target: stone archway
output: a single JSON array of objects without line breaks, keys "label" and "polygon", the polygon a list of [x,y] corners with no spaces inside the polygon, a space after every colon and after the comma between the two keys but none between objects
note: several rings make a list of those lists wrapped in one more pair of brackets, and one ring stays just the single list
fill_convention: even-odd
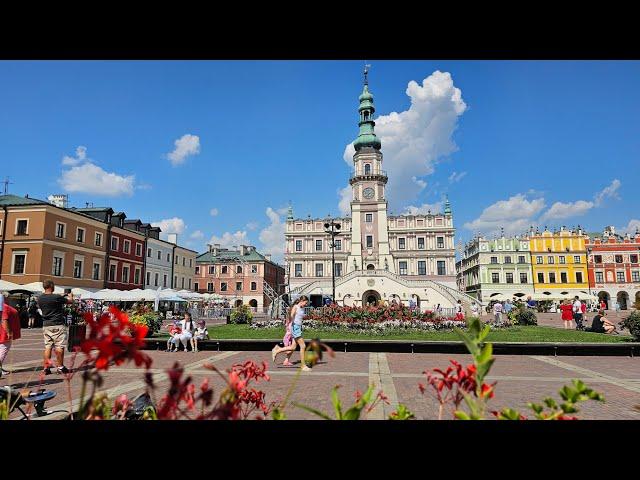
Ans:
[{"label": "stone archway", "polygon": [[354,300],[352,295],[350,294],[345,294],[342,301],[343,302],[343,306],[354,306]]},{"label": "stone archway", "polygon": [[421,302],[420,298],[417,294],[413,294],[412,293],[411,298],[415,303],[416,308],[419,310],[420,310],[420,302]]},{"label": "stone archway", "polygon": [[627,310],[629,305],[629,297],[628,293],[624,291],[620,291],[617,295],[617,300],[619,304],[621,310]]},{"label": "stone archway", "polygon": [[371,270],[375,270],[375,265],[373,264],[368,264],[366,268],[366,269],[370,271]]},{"label": "stone archway", "polygon": [[362,304],[363,306],[372,305],[376,305],[381,300],[381,296],[380,295],[377,291],[373,290],[369,290],[365,292],[364,293],[362,297]]},{"label": "stone archway", "polygon": [[604,291],[600,291],[598,294],[598,297],[599,301],[604,301],[605,303],[605,309],[609,309],[610,300],[610,296],[608,292]]},{"label": "stone archway", "polygon": [[234,306],[237,307],[241,306],[243,303],[242,299],[239,299],[235,301]]},{"label": "stone archway", "polygon": [[258,303],[256,299],[251,299],[249,302],[249,306],[257,309]]}]

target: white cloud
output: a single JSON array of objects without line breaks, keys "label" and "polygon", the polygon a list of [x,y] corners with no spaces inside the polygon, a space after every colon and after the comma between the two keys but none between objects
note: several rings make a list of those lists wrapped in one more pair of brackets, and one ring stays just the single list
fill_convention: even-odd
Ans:
[{"label": "white cloud", "polygon": [[219,214],[219,210],[216,208],[212,208],[209,213],[210,213],[210,215],[214,217],[218,215]]},{"label": "white cloud", "polygon": [[159,227],[161,228],[161,239],[167,239],[169,233],[175,233],[180,235],[185,231],[186,226],[182,218],[174,217],[173,218],[165,219],[155,222],[151,222],[152,226]]},{"label": "white cloud", "polygon": [[[262,249],[263,253],[270,253],[272,256],[272,260],[276,262],[282,262],[284,258],[285,241],[284,237],[285,231],[285,225],[281,220],[279,212],[283,210],[274,211],[270,206],[266,210],[266,215],[270,220],[271,224],[260,231],[259,238],[262,244]],[[284,208],[285,214],[288,208]]]},{"label": "white cloud", "polygon": [[350,203],[352,200],[352,188],[350,185],[338,190],[340,198],[339,204],[339,208],[341,215],[346,215],[351,213],[351,208]]},{"label": "white cloud", "polygon": [[449,182],[452,183],[456,183],[460,181],[467,173],[466,171],[458,173],[454,171],[448,178]]},{"label": "white cloud", "polygon": [[417,215],[418,214],[427,214],[430,210],[431,214],[442,212],[442,202],[437,202],[433,204],[426,203],[419,206],[413,206],[411,205],[406,208],[405,214]]},{"label": "white cloud", "polygon": [[251,231],[255,230],[258,228],[259,224],[258,222],[253,221],[246,223],[246,228]]},{"label": "white cloud", "polygon": [[179,165],[185,162],[188,156],[200,153],[200,140],[198,136],[189,134],[186,134],[174,142],[175,146],[175,149],[167,155],[173,166]]},{"label": "white cloud", "polygon": [[555,202],[540,218],[541,221],[550,220],[563,219],[583,215],[593,208],[595,204],[589,201],[577,200],[579,201],[566,203],[560,202]]},{"label": "white cloud", "polygon": [[91,159],[87,157],[87,148],[79,145],[76,149],[76,157],[65,156],[62,160],[62,165],[72,167],[68,170],[63,170],[61,177],[57,180],[58,184],[67,192],[76,193],[85,193],[100,196],[106,196],[113,197],[125,195],[129,196],[133,195],[134,189],[145,189],[148,185],[135,185],[135,175],[125,176],[116,174],[112,172],[108,172],[94,164]]},{"label": "white cloud", "polygon": [[66,166],[75,166],[88,160],[86,156],[86,152],[87,148],[84,146],[78,146],[76,149],[76,156],[74,157],[64,156],[62,160],[62,164]]},{"label": "white cloud", "polygon": [[135,186],[135,175],[122,176],[115,173],[107,172],[101,168],[91,163],[86,163],[79,166],[74,166],[69,170],[63,171],[62,175],[58,182],[63,189],[67,192],[78,193],[84,193],[101,196],[108,196],[115,197],[124,195],[128,196],[132,196]]},{"label": "white cloud", "polygon": [[619,195],[618,195],[617,191],[621,185],[621,183],[618,179],[614,179],[610,185],[606,187],[601,191],[596,194],[594,198],[595,206],[600,207],[605,198],[613,198],[620,199]]},{"label": "white cloud", "polygon": [[480,217],[471,222],[464,223],[464,227],[475,232],[481,232],[487,234],[498,233],[503,227],[506,235],[511,235],[521,233],[527,230],[530,225],[535,225],[534,219],[545,206],[545,200],[541,198],[531,200],[527,200],[524,194],[518,194],[511,197],[507,200],[501,200],[484,209]]},{"label": "white cloud", "polygon": [[204,233],[198,229],[191,234],[189,238],[197,240],[202,240],[204,237]]},{"label": "white cloud", "polygon": [[419,186],[421,190],[427,187],[427,182],[423,180],[416,178],[418,177],[413,176],[412,179],[413,182]]},{"label": "white cloud", "polygon": [[237,231],[234,233],[226,232],[220,237],[213,235],[210,239],[208,243],[211,244],[219,244],[223,248],[230,248],[234,246],[237,248],[241,245],[249,245],[250,243],[246,231]]},{"label": "white cloud", "polygon": [[634,235],[637,229],[638,230],[640,231],[640,219],[631,219],[626,227],[621,227],[623,228],[619,229],[620,233],[624,234],[628,233],[632,235]]},{"label": "white cloud", "polygon": [[[388,172],[389,180],[387,188],[387,196],[393,209],[399,209],[416,198],[426,185],[423,181],[415,181],[414,177],[419,178],[433,173],[435,165],[439,159],[456,151],[457,147],[451,137],[456,128],[459,116],[463,114],[467,107],[462,98],[460,89],[455,87],[450,73],[436,71],[422,81],[422,86],[412,80],[407,86],[406,93],[411,99],[411,105],[408,110],[399,113],[395,112],[377,117],[375,131],[381,141],[384,157],[383,168]],[[344,150],[344,160],[349,166],[353,166],[352,158],[355,151],[351,143]],[[340,193],[340,210],[345,213],[345,194],[343,189]]]}]

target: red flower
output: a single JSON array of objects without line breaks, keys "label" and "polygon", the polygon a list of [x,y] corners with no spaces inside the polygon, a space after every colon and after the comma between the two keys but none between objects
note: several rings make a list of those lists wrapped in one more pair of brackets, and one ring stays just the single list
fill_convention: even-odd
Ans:
[{"label": "red flower", "polygon": [[137,366],[144,364],[148,369],[152,362],[151,358],[140,350],[145,344],[144,339],[147,332],[147,327],[130,323],[127,314],[114,307],[110,307],[109,311],[94,321],[92,313],[85,313],[84,318],[89,328],[89,337],[81,343],[80,348],[90,360],[95,361],[95,367],[99,370],[107,370],[111,364],[119,365],[129,360],[133,360]]}]

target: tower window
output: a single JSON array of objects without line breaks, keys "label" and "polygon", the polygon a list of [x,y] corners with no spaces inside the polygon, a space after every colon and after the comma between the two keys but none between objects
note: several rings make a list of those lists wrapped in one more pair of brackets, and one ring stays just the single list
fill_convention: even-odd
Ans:
[{"label": "tower window", "polygon": [[365,175],[370,175],[371,173],[371,165],[367,163],[367,164],[364,165],[364,171]]}]

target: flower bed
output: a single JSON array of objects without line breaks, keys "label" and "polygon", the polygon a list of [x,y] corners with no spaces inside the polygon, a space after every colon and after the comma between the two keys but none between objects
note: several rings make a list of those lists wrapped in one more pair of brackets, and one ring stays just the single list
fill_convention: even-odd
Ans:
[{"label": "flower bed", "polygon": [[[312,312],[304,318],[304,326],[309,329],[331,332],[346,331],[353,333],[379,335],[390,334],[405,330],[422,331],[449,331],[456,327],[466,330],[466,322],[455,318],[438,316],[432,311],[423,312],[403,306],[390,306],[352,307],[329,306]],[[283,328],[284,324],[282,320],[257,321],[250,325],[250,328]],[[510,327],[512,323],[505,319],[500,324],[494,323],[490,324],[492,329]]]}]

